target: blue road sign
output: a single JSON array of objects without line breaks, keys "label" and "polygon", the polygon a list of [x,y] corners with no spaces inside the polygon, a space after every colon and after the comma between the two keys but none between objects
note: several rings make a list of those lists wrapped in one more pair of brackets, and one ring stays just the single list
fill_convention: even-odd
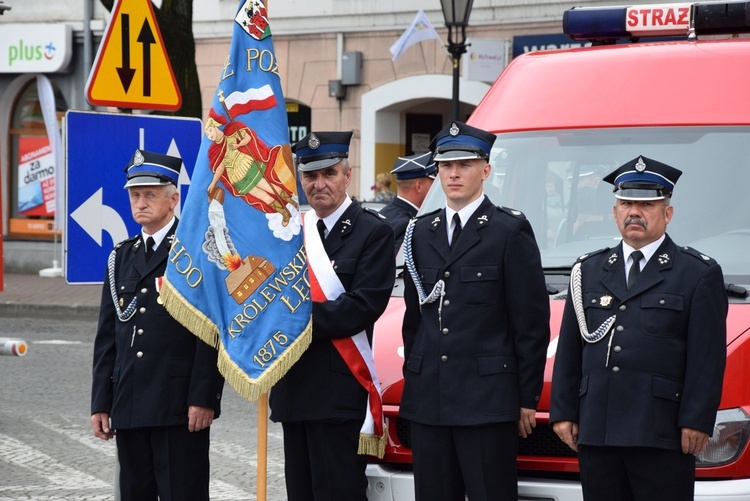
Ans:
[{"label": "blue road sign", "polygon": [[102,283],[104,276],[107,258],[115,244],[140,232],[140,226],[132,220],[127,192],[123,187],[125,183],[125,167],[137,148],[183,158],[183,167],[179,181],[181,205],[185,198],[201,143],[202,129],[201,121],[197,119],[142,115],[132,115],[74,111],[67,111],[65,124],[66,172],[66,208],[64,250],[64,266],[66,281],[71,284]]}]

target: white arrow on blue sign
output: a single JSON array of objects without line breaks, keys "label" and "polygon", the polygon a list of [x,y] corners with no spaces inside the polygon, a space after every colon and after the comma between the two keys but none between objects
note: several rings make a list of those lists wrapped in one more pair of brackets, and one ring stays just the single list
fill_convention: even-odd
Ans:
[{"label": "white arrow on blue sign", "polygon": [[125,168],[137,148],[183,158],[183,167],[179,180],[181,204],[185,199],[201,144],[202,126],[200,119],[146,115],[132,115],[76,111],[67,111],[65,123],[66,174],[66,209],[64,251],[64,261],[66,282],[73,284],[102,283],[104,276],[107,258],[114,245],[140,232],[140,226],[132,220],[127,192],[123,187],[125,183]]}]

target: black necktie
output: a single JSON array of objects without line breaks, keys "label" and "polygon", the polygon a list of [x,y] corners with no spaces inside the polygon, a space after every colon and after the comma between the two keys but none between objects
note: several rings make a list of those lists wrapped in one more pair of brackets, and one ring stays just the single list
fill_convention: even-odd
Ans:
[{"label": "black necktie", "polygon": [[459,214],[455,213],[453,217],[454,226],[451,240],[450,245],[451,249],[455,244],[461,232],[461,222]]},{"label": "black necktie", "polygon": [[321,240],[325,240],[325,233],[326,227],[324,221],[320,218],[317,222],[317,228],[320,235]]},{"label": "black necktie", "polygon": [[145,247],[146,253],[146,261],[148,262],[152,256],[154,252],[154,245],[155,241],[153,237],[149,236],[146,241]]},{"label": "black necktie", "polygon": [[631,253],[632,263],[628,275],[628,288],[632,287],[633,284],[637,278],[640,274],[640,261],[643,257],[643,253],[640,251],[635,251]]}]

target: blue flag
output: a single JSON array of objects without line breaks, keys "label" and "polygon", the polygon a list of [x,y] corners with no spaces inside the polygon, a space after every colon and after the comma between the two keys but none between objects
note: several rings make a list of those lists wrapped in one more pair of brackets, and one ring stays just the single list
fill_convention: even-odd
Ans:
[{"label": "blue flag", "polygon": [[167,311],[196,335],[219,350],[218,364],[220,371],[235,390],[252,402],[269,390],[299,358],[310,343],[312,334],[310,285],[297,199],[294,164],[288,137],[287,117],[265,5],[259,0],[243,0],[234,20],[232,42],[204,129],[204,135],[180,222],[171,249],[161,296]]}]

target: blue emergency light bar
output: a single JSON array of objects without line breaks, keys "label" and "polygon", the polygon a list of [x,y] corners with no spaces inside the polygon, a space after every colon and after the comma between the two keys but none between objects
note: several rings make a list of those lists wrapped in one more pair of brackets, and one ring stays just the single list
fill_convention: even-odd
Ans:
[{"label": "blue emergency light bar", "polygon": [[565,11],[563,17],[563,32],[574,40],[599,41],[614,41],[618,39],[629,38],[674,36],[686,38],[692,34],[699,35],[712,35],[750,33],[750,1],[682,3],[607,7],[579,7]]}]

